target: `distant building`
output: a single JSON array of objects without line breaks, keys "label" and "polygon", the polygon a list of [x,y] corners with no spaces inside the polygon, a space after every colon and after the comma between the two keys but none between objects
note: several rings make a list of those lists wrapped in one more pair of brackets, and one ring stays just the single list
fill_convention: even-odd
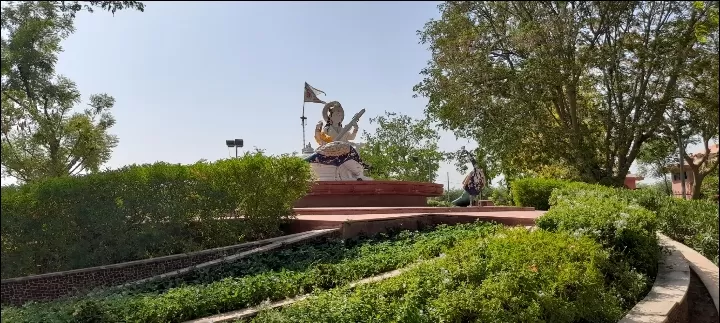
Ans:
[{"label": "distant building", "polygon": [[[666,173],[671,173],[673,196],[681,198],[682,196],[682,177],[684,176],[686,180],[686,198],[690,198],[693,194],[694,178],[693,174],[686,160],[684,163],[684,174],[680,174],[680,168],[679,164],[671,165],[666,168]],[[717,143],[713,145],[709,146],[710,152],[709,160],[716,158],[718,158],[718,153],[719,147]],[[691,156],[696,164],[703,158],[705,152],[703,148],[702,151],[689,155]]]},{"label": "distant building", "polygon": [[634,190],[637,188],[637,184],[638,182],[643,180],[644,178],[643,176],[634,174],[628,174],[625,179],[624,184],[625,188],[629,189]]}]

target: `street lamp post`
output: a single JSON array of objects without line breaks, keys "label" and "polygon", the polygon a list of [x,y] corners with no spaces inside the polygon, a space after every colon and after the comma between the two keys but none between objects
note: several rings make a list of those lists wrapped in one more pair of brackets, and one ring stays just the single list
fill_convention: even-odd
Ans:
[{"label": "street lamp post", "polygon": [[226,140],[226,143],[227,147],[231,148],[234,147],[235,149],[235,156],[237,159],[238,155],[238,148],[242,148],[244,144],[244,143],[243,139],[229,139],[231,140]]}]

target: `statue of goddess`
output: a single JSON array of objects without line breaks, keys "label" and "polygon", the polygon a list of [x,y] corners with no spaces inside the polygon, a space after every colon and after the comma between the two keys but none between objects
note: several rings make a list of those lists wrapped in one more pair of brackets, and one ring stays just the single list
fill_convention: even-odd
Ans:
[{"label": "statue of goddess", "polygon": [[318,180],[326,181],[339,180],[373,180],[369,177],[364,176],[364,170],[368,167],[362,160],[357,150],[361,145],[351,142],[356,137],[358,130],[357,122],[365,111],[364,109],[354,116],[348,125],[343,128],[344,111],[339,101],[333,101],[326,104],[322,113],[325,124],[321,121],[317,124],[314,136],[319,146],[314,154],[306,158],[313,170]]},{"label": "statue of goddess", "polygon": [[315,129],[315,139],[319,146],[335,141],[342,141],[347,142],[356,147],[360,146],[359,145],[350,141],[355,139],[358,131],[357,120],[352,123],[350,132],[348,131],[340,137],[337,136],[343,132],[344,110],[341,104],[337,101],[333,101],[326,104],[322,112],[323,119],[325,123],[323,127],[323,121],[319,121]]}]

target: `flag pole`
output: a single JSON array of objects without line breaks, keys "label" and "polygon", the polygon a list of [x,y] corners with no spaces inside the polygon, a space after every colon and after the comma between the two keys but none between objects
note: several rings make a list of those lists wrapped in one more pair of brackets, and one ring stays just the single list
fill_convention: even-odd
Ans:
[{"label": "flag pole", "polygon": [[305,147],[306,141],[306,132],[305,127],[306,123],[305,110],[305,102],[303,102],[303,106],[301,119],[301,123],[303,131],[303,140],[302,149],[306,148]]}]

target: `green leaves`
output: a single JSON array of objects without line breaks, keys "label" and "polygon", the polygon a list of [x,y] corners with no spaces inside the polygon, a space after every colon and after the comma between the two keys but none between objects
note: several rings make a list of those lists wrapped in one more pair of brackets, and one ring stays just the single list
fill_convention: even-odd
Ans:
[{"label": "green leaves", "polygon": [[[433,58],[421,73],[426,78],[414,88],[418,94],[428,98],[427,115],[458,136],[475,139],[491,160],[510,176],[536,170],[546,165],[563,164],[573,168],[583,181],[621,184],[643,144],[657,134],[666,112],[670,110],[683,79],[690,74],[689,66],[702,59],[695,52],[699,41],[693,35],[696,30],[707,33],[708,40],[717,39],[717,27],[712,23],[717,2],[703,2],[703,6],[693,7],[693,3],[677,1],[663,2],[563,2],[551,1],[529,2],[473,2],[447,2],[439,6],[442,18],[430,22],[419,32],[422,43],[429,46]],[[709,69],[716,75],[718,69]]]},{"label": "green leaves", "polygon": [[2,93],[2,129],[0,138],[3,152],[1,156],[3,176],[11,176],[24,183],[54,177],[66,176],[83,172],[97,171],[102,164],[108,161],[113,148],[117,146],[117,137],[109,134],[108,130],[115,122],[109,110],[114,106],[115,100],[107,94],[94,95],[90,97],[90,108],[85,111],[84,115],[74,111],[81,98],[74,82],[54,72],[58,55],[62,50],[60,43],[74,31],[73,21],[76,12],[85,9],[91,12],[94,5],[112,12],[126,8],[134,8],[142,11],[144,7],[142,3],[131,1],[92,1],[82,5],[78,2],[50,1],[3,2],[2,15],[1,65],[2,79],[0,89]]},{"label": "green leaves", "polygon": [[316,294],[312,297],[281,309],[261,312],[252,322],[541,322],[545,321],[560,322],[616,322],[622,315],[624,309],[611,285],[605,282],[602,270],[609,260],[606,251],[597,243],[586,237],[577,238],[567,233],[552,233],[543,231],[529,232],[523,228],[498,229],[493,235],[462,237],[443,257],[419,264],[401,275],[376,283],[351,288],[339,288]]},{"label": "green leaves", "polygon": [[[406,266],[416,262],[437,257],[462,241],[484,237],[498,229],[496,225],[480,223],[452,226],[440,226],[429,232],[413,232],[405,231],[395,235],[352,242],[333,240],[293,246],[286,249],[254,256],[170,281],[161,282],[122,291],[42,304],[27,305],[23,308],[4,308],[2,314],[3,322],[30,322],[60,320],[70,316],[102,317],[103,321],[144,322],[178,322],[256,305],[269,300],[275,301],[308,293],[346,285],[351,282]],[[33,320],[42,316],[45,320]]]},{"label": "green leaves", "polygon": [[163,163],[127,166],[121,169],[81,176],[56,178],[17,187],[2,187],[2,228],[3,232],[2,259],[2,274],[4,278],[89,267],[199,250],[238,243],[242,240],[264,238],[279,234],[281,224],[291,216],[292,204],[308,192],[312,180],[309,165],[300,158],[286,156],[270,157],[257,152],[245,154],[242,158],[186,166]]},{"label": "green leaves", "polygon": [[513,198],[516,206],[533,207],[538,210],[548,210],[550,206],[548,201],[554,189],[561,188],[567,185],[569,182],[561,180],[537,178],[526,178],[513,181],[511,185]]},{"label": "green leaves", "polygon": [[371,123],[377,123],[377,128],[374,134],[363,132],[364,145],[360,152],[364,161],[372,166],[370,176],[376,179],[390,179],[410,181],[431,182],[435,180],[440,163],[445,157],[438,147],[439,135],[428,120],[415,120],[406,115],[385,112],[385,115],[369,119]]}]

